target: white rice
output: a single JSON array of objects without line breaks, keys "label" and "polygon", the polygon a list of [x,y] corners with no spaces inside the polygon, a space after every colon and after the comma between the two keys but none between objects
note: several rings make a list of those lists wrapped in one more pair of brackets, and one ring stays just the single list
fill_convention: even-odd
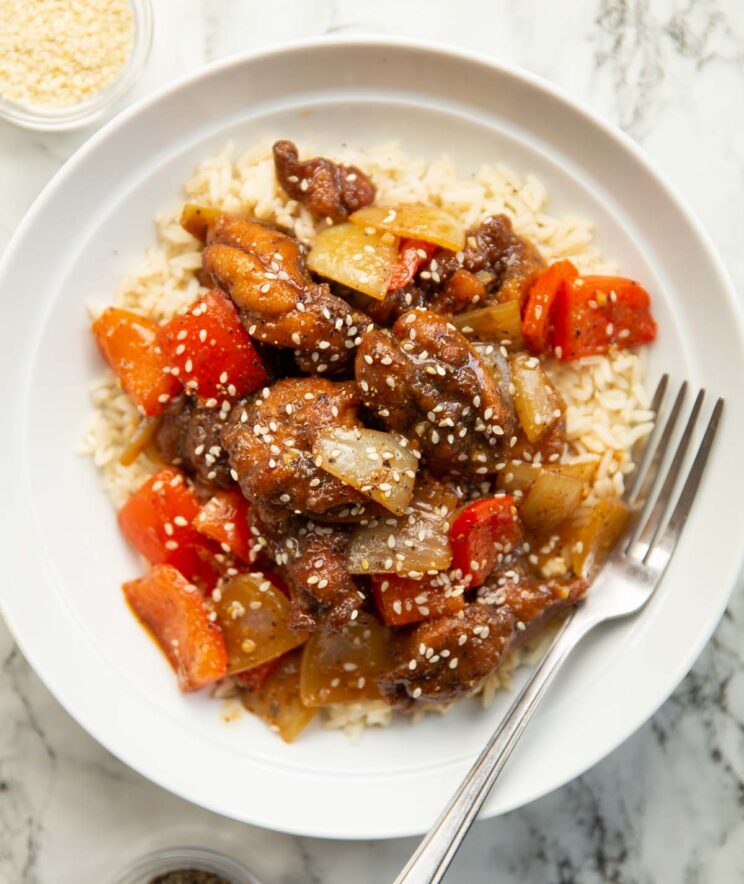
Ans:
[{"label": "white rice", "polygon": [[[548,195],[540,182],[532,174],[522,178],[503,164],[485,165],[470,177],[460,178],[448,157],[427,161],[408,157],[395,143],[364,151],[344,149],[335,158],[361,167],[374,178],[380,203],[419,202],[444,206],[471,227],[490,214],[504,213],[512,220],[515,230],[535,242],[548,261],[569,257],[582,272],[611,273],[615,268],[602,262],[592,243],[592,226],[582,219],[554,217],[547,212]],[[651,431],[653,418],[643,383],[645,364],[642,356],[628,350],[612,356],[594,356],[570,363],[551,362],[546,366],[567,403],[568,460],[588,460],[598,463],[591,495],[583,507],[590,507],[598,499],[622,495],[625,477],[632,469],[631,448]],[[308,211],[280,190],[274,172],[270,141],[237,156],[231,143],[216,156],[199,164],[193,177],[183,186],[186,199],[226,211],[251,215],[291,230],[303,243],[312,244],[318,226]],[[157,246],[147,252],[143,266],[121,283],[113,304],[160,320],[167,319],[203,292],[194,273],[200,266],[199,244],[177,223],[182,201],[156,217]],[[81,444],[81,452],[90,455],[100,471],[105,490],[117,507],[158,466],[143,453],[131,467],[122,467],[118,461],[139,422],[138,414],[111,372],[106,371],[92,389],[94,412]],[[391,719],[390,708],[360,703],[329,708],[326,718],[327,727],[343,727],[357,736],[363,725],[386,725]],[[482,687],[483,701],[488,703],[497,689],[508,687],[510,671],[528,660],[534,650],[526,647],[514,653]],[[551,573],[564,573],[566,566],[559,552],[546,566]],[[94,314],[106,304],[90,306]],[[303,153],[314,154],[308,146]]]}]

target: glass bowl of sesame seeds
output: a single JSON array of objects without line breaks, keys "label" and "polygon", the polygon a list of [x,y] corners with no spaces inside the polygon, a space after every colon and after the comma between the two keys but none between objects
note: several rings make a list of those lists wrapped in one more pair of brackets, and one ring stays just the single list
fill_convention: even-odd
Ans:
[{"label": "glass bowl of sesame seeds", "polygon": [[14,0],[0,0],[0,116],[22,127],[44,131],[60,131],[84,127],[103,115],[137,80],[147,61],[152,39],[152,9],[150,0],[90,0],[84,4],[71,0],[39,0],[32,4],[19,4]]}]

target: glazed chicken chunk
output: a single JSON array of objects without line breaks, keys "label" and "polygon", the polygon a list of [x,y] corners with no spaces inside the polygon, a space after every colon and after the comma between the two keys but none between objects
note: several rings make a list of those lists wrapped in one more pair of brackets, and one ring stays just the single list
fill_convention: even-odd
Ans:
[{"label": "glazed chicken chunk", "polygon": [[508,652],[561,610],[576,604],[586,592],[587,582],[577,577],[543,580],[526,575],[521,568],[509,566],[492,574],[487,585],[480,590],[478,598],[457,614],[425,622],[409,632],[399,635],[396,653],[397,666],[381,679],[381,688],[390,701],[405,709],[416,703],[446,704],[461,696],[471,694],[484,678],[497,669]]},{"label": "glazed chicken chunk", "polygon": [[335,508],[364,502],[368,497],[315,465],[312,452],[313,443],[319,430],[328,427],[349,428],[360,425],[357,415],[359,400],[354,382],[335,383],[319,378],[282,379],[255,396],[251,401],[235,406],[222,432],[222,442],[229,456],[229,461],[246,498],[265,507],[278,507],[286,513],[322,514]]},{"label": "glazed chicken chunk", "polygon": [[259,507],[252,511],[252,532],[255,538],[279,567],[289,586],[293,601],[294,626],[301,629],[314,628],[318,622],[331,629],[340,629],[353,615],[365,599],[365,595],[349,571],[346,557],[349,529],[342,526],[319,524],[309,519],[298,517],[278,518],[276,513]]},{"label": "glazed chicken chunk", "polygon": [[266,344],[294,350],[299,367],[307,374],[332,375],[344,371],[351,361],[360,336],[370,323],[369,318],[354,309],[344,300],[332,294],[327,284],[315,284],[307,273],[303,248],[297,239],[254,222],[222,216],[207,232],[208,245],[202,253],[203,270],[229,295],[240,311],[242,320],[252,337]]},{"label": "glazed chicken chunk", "polygon": [[198,405],[195,399],[187,394],[181,394],[166,405],[154,436],[154,443],[160,455],[167,464],[178,466],[203,485],[224,488],[233,484],[226,453],[222,446],[221,432],[226,416],[219,410]]},{"label": "glazed chicken chunk", "polygon": [[440,252],[431,260],[427,269],[419,277],[425,286],[433,292],[429,307],[437,312],[450,314],[493,301],[503,302],[513,300],[523,302],[535,277],[546,267],[545,262],[535,246],[515,233],[509,220],[504,214],[487,218],[476,228],[469,233],[465,250],[457,255],[447,251]]},{"label": "glazed chicken chunk", "polygon": [[374,330],[365,335],[357,353],[355,372],[364,405],[390,430],[402,433],[421,451],[430,470],[441,475],[485,476],[494,472],[501,457],[501,450],[511,436],[515,421],[511,402],[463,335],[443,317],[426,310],[413,310],[401,316],[390,331]]},{"label": "glazed chicken chunk", "polygon": [[342,165],[321,157],[299,162],[297,147],[290,141],[277,141],[273,147],[274,160],[277,177],[282,187],[289,196],[306,206],[316,217],[337,222],[343,221],[352,213],[374,202],[376,189],[370,178],[357,167]]}]

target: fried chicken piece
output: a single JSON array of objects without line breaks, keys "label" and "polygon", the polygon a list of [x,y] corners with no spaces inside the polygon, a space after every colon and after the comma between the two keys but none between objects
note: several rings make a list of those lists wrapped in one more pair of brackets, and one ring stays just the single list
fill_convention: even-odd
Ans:
[{"label": "fried chicken piece", "polygon": [[181,226],[204,244],[221,244],[231,246],[256,255],[266,264],[277,262],[285,273],[299,285],[306,280],[307,275],[304,263],[304,248],[295,238],[268,224],[253,219],[236,216],[211,207],[187,203],[182,210],[180,221]]},{"label": "fried chicken piece", "polygon": [[[408,632],[397,634],[396,666],[381,679],[380,685],[384,694],[401,709],[409,710],[417,704],[448,704],[458,697],[472,693],[484,678],[497,669],[507,653],[560,611],[577,603],[585,594],[589,584],[581,578],[555,578],[546,580],[527,575],[521,568],[512,566],[491,575],[488,584],[480,590],[478,600],[468,605],[458,614],[425,622]],[[502,582],[508,574],[508,582]]]},{"label": "fried chicken piece", "polygon": [[277,513],[259,506],[251,508],[251,527],[255,540],[277,564],[290,589],[293,605],[293,627],[304,629],[313,628],[319,623],[332,630],[340,629],[363,603],[365,596],[347,567],[346,552],[350,529],[335,525],[323,525],[302,517],[280,518]]},{"label": "fried chicken piece", "polygon": [[[204,269],[231,298],[240,311],[242,320],[252,337],[266,344],[293,349],[299,366],[304,373],[333,375],[345,371],[350,363],[361,332],[371,324],[369,318],[354,309],[345,301],[332,294],[327,284],[315,284],[306,272],[302,247],[294,238],[251,222],[236,222],[230,226],[232,242],[240,238],[241,247],[216,242],[203,250],[202,259]],[[260,230],[251,234],[243,225]]]},{"label": "fried chicken piece", "polygon": [[171,401],[164,408],[153,440],[160,455],[166,463],[180,467],[202,485],[207,487],[226,488],[233,484],[226,452],[222,447],[221,434],[225,419],[224,413],[217,409],[200,406],[194,398],[184,393]]},{"label": "fried chicken piece", "polygon": [[391,327],[402,314],[412,309],[420,308],[426,308],[429,300],[428,296],[422,289],[412,282],[405,287],[388,293],[384,299],[379,300],[349,289],[344,292],[343,296],[353,305],[364,312],[375,324],[385,327]]},{"label": "fried chicken piece", "polygon": [[487,290],[485,284],[473,273],[463,267],[458,267],[447,279],[441,292],[435,296],[432,302],[432,309],[438,309],[441,313],[455,314],[481,303],[485,303],[487,298]]},{"label": "fried chicken piece", "polygon": [[[460,255],[444,250],[435,255],[424,270],[428,270],[429,276],[419,274],[422,285],[433,293],[429,308],[441,313],[453,314],[469,308],[495,301],[502,302],[517,300],[522,304],[536,275],[547,265],[535,245],[513,232],[510,220],[504,215],[489,216],[468,235],[466,247]],[[470,275],[454,278],[456,273],[464,269]],[[475,273],[481,275],[473,280]]]},{"label": "fried chicken piece", "polygon": [[352,382],[335,383],[319,378],[283,379],[245,403],[235,406],[222,432],[222,443],[228,453],[230,464],[237,474],[240,486],[246,498],[267,507],[278,507],[287,514],[293,512],[316,514],[365,502],[366,496],[315,465],[312,453],[313,442],[319,430],[326,427],[351,427],[360,425],[357,415],[359,400],[356,385]]},{"label": "fried chicken piece", "polygon": [[356,166],[345,166],[321,157],[299,162],[297,147],[290,141],[285,140],[274,143],[273,151],[276,174],[280,184],[289,197],[303,204],[319,219],[329,218],[335,223],[345,220],[352,213],[373,203],[377,191],[370,178]]},{"label": "fried chicken piece", "polygon": [[355,371],[364,404],[388,429],[402,433],[422,452],[431,471],[438,474],[477,477],[493,473],[502,457],[501,450],[513,433],[514,413],[507,394],[500,391],[491,373],[483,364],[466,338],[443,317],[426,310],[414,310],[406,313],[398,319],[391,331],[373,330],[364,336],[357,354]]}]

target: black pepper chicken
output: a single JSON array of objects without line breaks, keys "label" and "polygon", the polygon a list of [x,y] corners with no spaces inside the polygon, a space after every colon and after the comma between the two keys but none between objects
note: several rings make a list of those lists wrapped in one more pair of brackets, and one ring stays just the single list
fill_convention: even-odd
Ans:
[{"label": "black pepper chicken", "polygon": [[397,320],[391,331],[373,330],[364,336],[356,358],[356,377],[364,404],[388,429],[403,433],[420,449],[430,470],[436,474],[477,477],[492,474],[503,457],[502,450],[514,427],[514,414],[510,403],[467,339],[442,316],[427,310],[414,310],[406,313]]},{"label": "black pepper chicken", "polygon": [[154,475],[121,507],[120,524],[129,541],[156,566],[143,578],[126,584],[127,597],[177,667],[184,691],[219,682],[253,697],[249,706],[291,741],[321,706],[383,700],[402,713],[474,694],[515,648],[586,594],[593,573],[624,529],[629,512],[621,500],[592,498],[599,453],[568,460],[572,396],[563,397],[549,356],[566,361],[652,340],[656,330],[645,291],[630,279],[581,276],[569,260],[548,267],[535,244],[516,232],[506,215],[491,215],[469,230],[446,204],[374,204],[376,185],[361,169],[318,156],[302,161],[292,141],[277,141],[272,148],[277,181],[288,197],[285,217],[315,218],[306,243],[270,224],[200,205],[185,205],[180,223],[204,245],[199,281],[215,289],[165,324],[118,309],[93,324],[100,346],[147,421],[128,463],[150,442],[170,468]]}]

